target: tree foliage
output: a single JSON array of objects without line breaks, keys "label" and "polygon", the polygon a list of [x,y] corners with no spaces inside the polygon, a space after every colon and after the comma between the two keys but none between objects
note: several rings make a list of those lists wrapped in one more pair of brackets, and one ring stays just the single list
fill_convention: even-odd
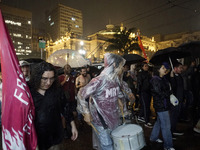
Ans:
[{"label": "tree foliage", "polygon": [[114,38],[106,40],[108,41],[106,42],[112,43],[107,47],[106,51],[110,51],[110,52],[115,50],[119,50],[122,54],[129,54],[127,53],[133,50],[136,50],[140,51],[139,44],[138,46],[137,38],[132,38],[130,37],[131,33],[133,33],[137,30],[134,28],[130,28],[128,31],[125,27],[124,30],[120,30],[120,28],[116,33],[115,35],[114,33]]}]

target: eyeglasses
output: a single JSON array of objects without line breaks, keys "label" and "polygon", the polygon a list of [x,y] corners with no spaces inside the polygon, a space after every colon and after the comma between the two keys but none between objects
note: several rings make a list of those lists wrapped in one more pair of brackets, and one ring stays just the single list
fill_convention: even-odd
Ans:
[{"label": "eyeglasses", "polygon": [[50,80],[50,82],[54,82],[55,78],[56,77],[49,78],[43,77],[40,79],[44,82],[48,82],[46,81]]}]

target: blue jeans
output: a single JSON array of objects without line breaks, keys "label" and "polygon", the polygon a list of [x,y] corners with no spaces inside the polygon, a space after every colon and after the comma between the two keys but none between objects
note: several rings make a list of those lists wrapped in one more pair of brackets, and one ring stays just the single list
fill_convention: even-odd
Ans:
[{"label": "blue jeans", "polygon": [[111,138],[111,134],[110,136],[111,130],[109,129],[105,129],[101,126],[100,126],[93,124],[95,128],[96,128],[99,133],[99,134],[95,131],[94,131],[96,134],[98,138],[100,145],[101,150],[113,150],[113,142]]},{"label": "blue jeans", "polygon": [[169,111],[166,111],[162,112],[157,112],[157,119],[154,125],[152,132],[151,131],[150,141],[155,141],[158,139],[160,132],[160,128],[161,130],[164,142],[164,148],[171,148],[173,147],[172,136],[171,131],[171,127],[170,120]]}]

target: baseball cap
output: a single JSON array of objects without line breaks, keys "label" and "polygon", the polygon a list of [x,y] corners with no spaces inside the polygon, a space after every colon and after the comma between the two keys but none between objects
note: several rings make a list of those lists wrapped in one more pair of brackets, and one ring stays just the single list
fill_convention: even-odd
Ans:
[{"label": "baseball cap", "polygon": [[30,64],[30,63],[24,60],[20,60],[22,61],[19,61],[20,67],[25,66],[29,66]]}]

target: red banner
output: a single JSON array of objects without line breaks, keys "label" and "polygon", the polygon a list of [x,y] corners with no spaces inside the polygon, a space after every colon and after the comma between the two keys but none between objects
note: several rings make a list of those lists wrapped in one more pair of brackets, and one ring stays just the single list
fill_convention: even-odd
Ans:
[{"label": "red banner", "polygon": [[33,122],[35,113],[33,101],[28,87],[22,72],[19,66],[19,63],[10,37],[4,21],[2,17],[1,10],[0,11],[0,48],[1,60],[2,80],[3,84],[2,91],[2,146],[4,150],[35,150],[37,145],[37,139],[35,129]]},{"label": "red banner", "polygon": [[138,36],[138,44],[143,53],[145,59],[148,60],[147,57],[146,53],[143,46],[142,42],[139,35]]}]

